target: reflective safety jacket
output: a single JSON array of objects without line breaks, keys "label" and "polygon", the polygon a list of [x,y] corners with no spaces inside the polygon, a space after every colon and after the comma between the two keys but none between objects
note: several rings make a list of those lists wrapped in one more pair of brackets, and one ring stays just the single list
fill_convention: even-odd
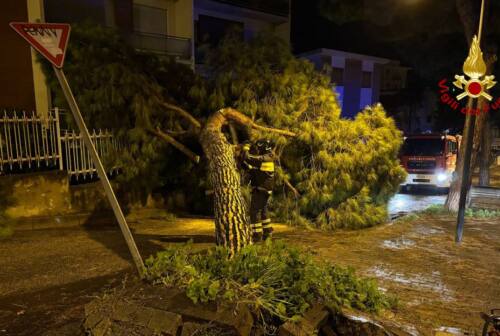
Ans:
[{"label": "reflective safety jacket", "polygon": [[249,151],[245,151],[243,165],[250,173],[250,181],[253,188],[258,189],[263,191],[272,192],[274,186],[275,168],[275,158],[274,154],[254,155],[247,152]]}]

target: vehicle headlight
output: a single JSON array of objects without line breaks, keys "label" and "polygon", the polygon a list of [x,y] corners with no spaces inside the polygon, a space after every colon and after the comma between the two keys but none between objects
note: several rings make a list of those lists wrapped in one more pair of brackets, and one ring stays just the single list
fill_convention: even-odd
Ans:
[{"label": "vehicle headlight", "polygon": [[439,173],[438,172],[437,177],[438,182],[443,182],[447,180],[449,175],[446,173]]}]

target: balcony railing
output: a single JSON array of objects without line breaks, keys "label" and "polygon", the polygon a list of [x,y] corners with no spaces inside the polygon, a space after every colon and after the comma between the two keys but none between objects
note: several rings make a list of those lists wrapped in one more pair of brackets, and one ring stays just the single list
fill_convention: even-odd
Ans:
[{"label": "balcony railing", "polygon": [[289,15],[289,0],[276,0],[272,1],[266,0],[214,0],[217,2],[223,3],[253,10],[286,17]]},{"label": "balcony railing", "polygon": [[130,42],[133,47],[137,49],[160,54],[177,57],[181,59],[187,60],[191,59],[191,40],[187,38],[183,38],[159,34],[140,32],[133,32],[130,37]]}]

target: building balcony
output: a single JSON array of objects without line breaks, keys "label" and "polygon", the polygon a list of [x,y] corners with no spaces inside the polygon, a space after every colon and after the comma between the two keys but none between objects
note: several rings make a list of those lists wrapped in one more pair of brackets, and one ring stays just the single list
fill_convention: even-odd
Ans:
[{"label": "building balcony", "polygon": [[140,32],[135,31],[129,36],[130,44],[136,49],[149,52],[167,56],[171,56],[183,61],[190,61],[192,57],[192,44],[191,39],[159,34]]}]

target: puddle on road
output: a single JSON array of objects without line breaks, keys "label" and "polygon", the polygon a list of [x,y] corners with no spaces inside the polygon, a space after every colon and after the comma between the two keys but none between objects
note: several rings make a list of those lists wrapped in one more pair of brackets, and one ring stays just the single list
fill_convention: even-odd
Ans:
[{"label": "puddle on road", "polygon": [[438,227],[429,227],[418,225],[420,226],[415,227],[415,232],[421,235],[428,236],[433,235],[444,234],[445,232],[444,230]]},{"label": "puddle on road", "polygon": [[458,328],[452,327],[441,327],[441,328],[434,330],[436,331],[435,335],[453,335],[457,336],[470,335],[470,334],[465,332],[462,330]]},{"label": "puddle on road", "polygon": [[384,240],[381,245],[384,248],[399,250],[413,247],[416,243],[412,240],[404,238],[399,238],[395,239],[389,240]]},{"label": "puddle on road", "polygon": [[[434,271],[429,275],[415,274],[409,276],[398,272],[394,272],[383,266],[376,266],[368,269],[367,273],[378,278],[391,281],[400,284],[429,292],[437,293],[442,301],[447,302],[455,301],[453,293],[441,280],[441,275],[439,271]],[[419,305],[425,297],[423,299],[415,300],[408,304],[412,305]]]}]

